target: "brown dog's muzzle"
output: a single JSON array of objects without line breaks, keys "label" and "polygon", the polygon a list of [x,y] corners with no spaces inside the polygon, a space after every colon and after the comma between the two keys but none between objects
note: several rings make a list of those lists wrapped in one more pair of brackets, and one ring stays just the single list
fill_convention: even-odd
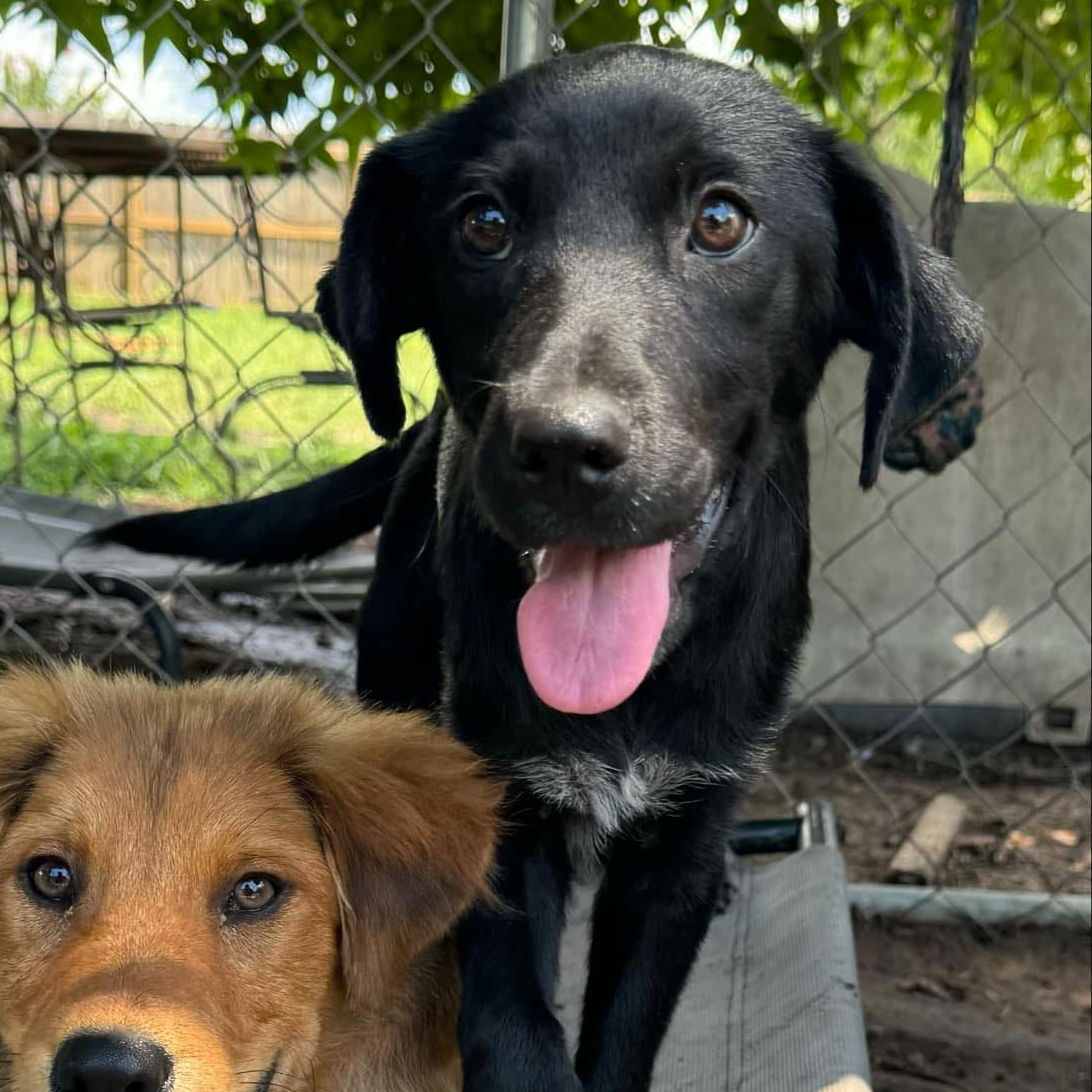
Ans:
[{"label": "brown dog's muzzle", "polygon": [[48,1092],[226,1092],[238,1084],[227,1046],[231,1041],[231,1029],[215,1016],[216,985],[204,982],[204,997],[200,996],[201,977],[196,968],[162,958],[89,971],[85,962],[80,976],[59,985],[58,991],[43,999],[39,1016],[33,1018],[25,1040],[35,1057],[25,1059],[31,1064],[21,1069],[33,1079],[34,1072],[48,1079]]}]

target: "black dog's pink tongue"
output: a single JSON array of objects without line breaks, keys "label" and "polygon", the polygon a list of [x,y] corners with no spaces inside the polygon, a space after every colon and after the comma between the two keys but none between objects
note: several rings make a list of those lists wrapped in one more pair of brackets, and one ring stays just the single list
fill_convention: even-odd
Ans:
[{"label": "black dog's pink tongue", "polygon": [[517,628],[522,661],[531,685],[544,703],[565,713],[598,714],[621,703],[639,686],[649,669],[668,615],[670,596],[669,584],[672,544],[669,540],[649,547],[615,550],[569,544],[546,548],[536,582],[525,594],[518,609]]}]

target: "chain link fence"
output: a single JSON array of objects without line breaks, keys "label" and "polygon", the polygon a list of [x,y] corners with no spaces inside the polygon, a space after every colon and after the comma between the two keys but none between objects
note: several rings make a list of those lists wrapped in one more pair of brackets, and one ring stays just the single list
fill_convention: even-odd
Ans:
[{"label": "chain link fence", "polygon": [[[80,531],[134,509],[211,503],[281,488],[348,461],[374,440],[364,425],[346,363],[312,319],[313,282],[333,253],[362,133],[382,137],[408,124],[407,98],[446,109],[508,70],[550,53],[623,37],[658,44],[686,47],[757,67],[813,113],[865,145],[908,220],[927,236],[951,53],[951,10],[883,2],[774,4],[767,0],[672,5],[638,0],[546,0],[397,0],[372,17],[340,12],[336,36],[326,6],[297,0],[276,9],[247,4],[247,31],[204,42],[191,3],[148,5],[137,31],[169,27],[206,66],[175,68],[176,100],[156,105],[131,77],[130,57],[110,39],[72,33],[59,6],[10,7],[0,37],[6,82],[0,100],[4,299],[0,316],[0,657],[80,655],[91,662],[194,675],[275,666],[352,682],[352,612],[369,576],[370,543],[357,543],[324,563],[271,574],[234,574],[133,556],[126,570],[110,572],[74,542]],[[967,811],[953,851],[931,877],[940,885],[1058,893],[1089,892],[1090,552],[1088,54],[1056,43],[1067,8],[994,3],[980,9],[962,185],[967,197],[954,255],[988,316],[989,333],[979,366],[987,400],[976,446],[937,477],[886,471],[868,495],[855,487],[864,358],[846,350],[835,359],[812,415],[815,626],[796,688],[797,709],[772,770],[749,804],[751,816],[777,815],[803,797],[828,796],[842,821],[851,880],[884,881],[894,851],[937,793],[954,794]],[[240,137],[235,109],[254,76],[271,84],[305,62],[317,75],[305,100],[258,134]],[[72,74],[34,98],[25,46],[48,25],[61,35]],[[427,343],[414,336],[401,349],[409,394],[423,411],[436,391]],[[182,648],[155,642],[167,609],[177,622]],[[1010,95],[1002,80],[1050,93]],[[382,27],[375,49],[355,41]]]}]

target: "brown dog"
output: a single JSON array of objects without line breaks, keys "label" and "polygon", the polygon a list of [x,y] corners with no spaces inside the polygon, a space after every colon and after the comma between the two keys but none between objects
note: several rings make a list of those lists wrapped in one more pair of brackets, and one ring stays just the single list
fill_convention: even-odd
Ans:
[{"label": "brown dog", "polygon": [[286,678],[224,680],[168,689],[134,677],[107,678],[72,667],[41,672],[18,668],[0,678],[0,1056],[0,1090],[22,1092],[448,1092],[462,1083],[455,1036],[458,982],[444,935],[457,917],[483,889],[494,837],[499,788],[482,778],[469,751],[414,716],[369,712]]}]

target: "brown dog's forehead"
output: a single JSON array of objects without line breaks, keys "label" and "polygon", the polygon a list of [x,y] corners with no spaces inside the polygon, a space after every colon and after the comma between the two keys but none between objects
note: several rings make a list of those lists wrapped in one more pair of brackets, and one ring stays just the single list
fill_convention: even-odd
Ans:
[{"label": "brown dog's forehead", "polygon": [[92,860],[107,856],[158,857],[164,867],[214,874],[252,861],[270,869],[281,863],[301,872],[321,870],[321,850],[310,812],[285,771],[263,743],[258,724],[238,725],[239,712],[210,702],[172,701],[168,690],[126,709],[85,703],[57,735],[47,757],[35,773],[19,814],[4,840],[17,852],[51,849],[83,853]]},{"label": "brown dog's forehead", "polygon": [[36,777],[21,813],[84,828],[100,825],[117,832],[161,826],[201,829],[217,835],[265,834],[273,842],[289,839],[296,845],[302,836],[318,845],[307,809],[282,770],[242,747],[232,748],[219,741],[205,749],[186,745],[174,759],[160,759],[151,748],[133,748],[118,740],[86,739],[78,735],[60,742]]}]

